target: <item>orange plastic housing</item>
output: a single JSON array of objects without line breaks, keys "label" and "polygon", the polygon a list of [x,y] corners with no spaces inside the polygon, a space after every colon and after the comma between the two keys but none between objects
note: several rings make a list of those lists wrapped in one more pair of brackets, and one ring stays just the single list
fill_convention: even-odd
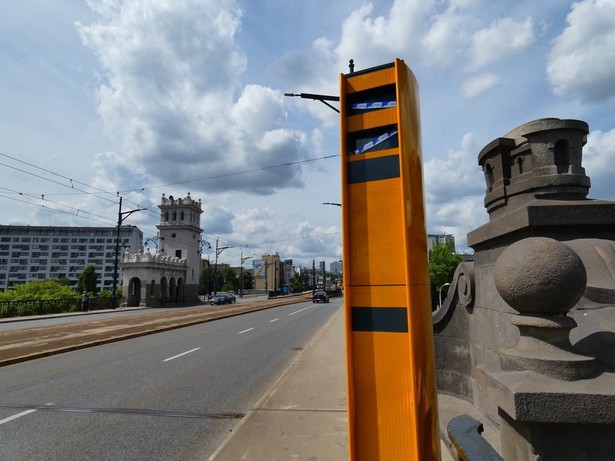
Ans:
[{"label": "orange plastic housing", "polygon": [[350,459],[360,461],[386,460],[395,461],[426,461],[440,459],[428,258],[423,193],[418,87],[415,77],[403,61],[396,59],[393,63],[340,76],[341,149],[343,236],[343,271],[345,304],[348,386]]}]

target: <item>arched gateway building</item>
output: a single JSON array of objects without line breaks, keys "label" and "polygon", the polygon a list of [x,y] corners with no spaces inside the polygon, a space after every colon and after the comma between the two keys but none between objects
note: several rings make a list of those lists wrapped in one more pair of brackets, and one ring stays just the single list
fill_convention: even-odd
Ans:
[{"label": "arched gateway building", "polygon": [[148,251],[131,254],[126,250],[121,265],[123,272],[123,296],[127,306],[141,306],[154,307],[169,303],[197,303],[199,282],[201,266],[200,247],[201,238],[200,217],[203,211],[201,201],[192,200],[189,193],[186,197],[176,199],[170,195],[167,199],[163,193],[159,207],[161,211],[160,216],[158,250],[154,255]]}]

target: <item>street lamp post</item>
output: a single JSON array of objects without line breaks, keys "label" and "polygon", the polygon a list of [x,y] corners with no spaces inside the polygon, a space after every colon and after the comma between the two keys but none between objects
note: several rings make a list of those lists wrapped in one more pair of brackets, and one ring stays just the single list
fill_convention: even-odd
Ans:
[{"label": "street lamp post", "polygon": [[230,246],[220,247],[218,245],[218,239],[216,239],[215,261],[214,272],[214,297],[217,293],[217,267],[218,257],[221,252],[226,249],[231,248]]},{"label": "street lamp post", "polygon": [[442,288],[446,286],[450,286],[450,283],[443,283],[445,284],[441,285],[438,291],[439,291],[439,303],[438,308],[441,308],[442,306],[442,298],[441,294],[442,292]]},{"label": "street lamp post", "polygon": [[120,245],[121,229],[121,225],[124,219],[125,219],[134,212],[147,210],[145,208],[141,208],[133,210],[122,212],[122,198],[120,195],[119,201],[118,220],[117,224],[115,253],[114,268],[112,286],[112,307],[114,310],[117,306],[117,292],[116,294],[117,286],[118,271],[119,257]]},{"label": "street lamp post", "polygon": [[243,296],[243,275],[242,277],[243,271],[243,263],[247,260],[252,258],[250,257],[243,257],[243,253],[241,251],[240,256],[240,264],[239,285],[239,295],[241,299]]}]

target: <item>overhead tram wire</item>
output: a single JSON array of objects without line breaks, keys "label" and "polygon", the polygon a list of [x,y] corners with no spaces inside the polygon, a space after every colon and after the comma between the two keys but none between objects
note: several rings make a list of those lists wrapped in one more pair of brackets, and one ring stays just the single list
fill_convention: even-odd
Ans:
[{"label": "overhead tram wire", "polygon": [[[195,182],[211,180],[261,171],[295,165],[297,164],[306,163],[332,158],[339,157],[339,153],[325,156],[306,159],[280,164],[234,172],[194,179],[146,187],[140,189],[140,191],[156,189],[166,187],[186,184]],[[135,190],[126,190],[121,192],[130,192]]]},{"label": "overhead tram wire", "polygon": [[[136,194],[147,190],[184,184],[244,174],[299,164],[339,157],[339,154],[328,155],[324,156],[301,160],[236,172],[195,179],[136,189],[131,189],[113,192],[104,190],[41,167],[32,164],[0,152],[0,155],[10,159],[59,177],[68,180],[70,184],[66,184],[32,172],[17,168],[13,166],[0,162],[0,165],[4,166],[55,184],[75,190],[87,195],[102,199],[115,204],[115,200],[103,197],[94,193],[74,187],[75,183],[98,191],[104,194],[111,195],[116,197],[123,192],[132,192]],[[155,219],[159,217],[158,213],[144,208],[145,214]],[[47,207],[47,209],[70,214],[64,211]],[[137,206],[141,208],[141,205],[134,202],[129,202]],[[55,195],[53,194],[41,194],[41,196],[46,195]],[[3,196],[7,198],[15,200],[14,198]],[[90,213],[84,210],[79,210],[83,212]],[[22,201],[26,203],[34,204],[33,203]]]},{"label": "overhead tram wire", "polygon": [[[89,212],[85,210],[73,207],[69,205],[64,204],[45,198],[44,194],[40,196],[35,194],[31,194],[20,192],[19,191],[0,186],[0,189],[5,191],[14,193],[25,198],[40,199],[44,204],[32,200],[28,201],[24,201],[24,203],[28,203],[36,206],[40,206],[44,208],[48,208],[52,210],[63,211],[46,206],[46,202],[56,205],[74,210],[78,213],[85,213],[102,219],[109,220],[109,218]],[[2,197],[10,198],[6,196]]]},{"label": "overhead tram wire", "polygon": [[[95,187],[82,182],[37,166],[0,152],[0,155],[6,157],[34,168],[39,169],[45,172],[62,178],[70,181],[71,184],[74,183],[89,187],[103,193],[112,195],[116,194]],[[5,166],[8,168],[48,181],[61,186],[70,188],[89,195],[99,196],[90,192],[70,186],[64,183],[59,182],[35,173],[28,171],[0,162],[0,165]],[[114,203],[116,202],[110,199],[104,199]]]},{"label": "overhead tram wire", "polygon": [[[14,157],[4,153],[0,152],[0,156],[3,156],[17,162],[22,163],[31,167],[70,181],[70,185],[56,181],[29,171],[28,171],[0,162],[1,165],[44,180],[78,191],[84,194],[96,197],[110,202],[114,204],[118,203],[114,199],[106,198],[88,191],[77,188],[75,188],[73,184],[78,184],[100,192],[100,193],[109,195],[116,197],[119,192],[113,192],[99,188],[94,186],[55,172],[38,166]],[[128,201],[132,204],[140,207],[141,205],[126,199]],[[135,194],[144,190],[142,189],[138,191],[135,191]],[[49,196],[53,194],[45,194]]]},{"label": "overhead tram wire", "polygon": [[[34,202],[25,200],[21,200],[17,198],[4,195],[0,194],[0,197],[38,207],[43,208],[46,210],[60,213],[67,214],[71,216],[76,216],[75,214],[67,211],[45,206]],[[84,216],[78,216],[81,218],[92,221],[97,222],[106,226],[110,225],[105,222],[100,221]]]},{"label": "overhead tram wire", "polygon": [[[328,155],[268,166],[235,172],[194,179],[135,189],[130,189],[113,192],[101,189],[66,176],[21,160],[4,153],[0,152],[0,155],[10,159],[59,177],[68,180],[72,183],[76,183],[109,195],[115,195],[128,192],[138,193],[143,191],[172,186],[233,176],[250,173],[299,164],[339,157],[339,154]],[[99,196],[90,192],[82,190],[37,174],[8,165],[0,162],[0,165],[25,173],[56,184],[74,189],[89,195]],[[111,202],[115,203],[115,201],[110,199],[105,199]]]}]

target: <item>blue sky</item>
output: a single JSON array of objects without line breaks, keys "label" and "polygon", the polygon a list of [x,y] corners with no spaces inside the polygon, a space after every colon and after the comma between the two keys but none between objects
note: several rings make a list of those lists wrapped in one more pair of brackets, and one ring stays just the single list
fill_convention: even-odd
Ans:
[{"label": "blue sky", "polygon": [[574,118],[589,122],[591,132],[584,150],[584,167],[593,184],[589,197],[615,200],[615,0],[564,1],[416,0],[379,1],[201,0],[54,0],[5,0],[0,2],[0,151],[2,224],[59,225],[114,225],[117,219],[118,190],[124,199],[124,210],[140,207],[149,211],[132,214],[124,223],[138,225],[147,236],[155,236],[160,195],[190,196],[203,201],[204,240],[229,247],[218,260],[238,266],[240,255],[253,257],[276,252],[300,265],[311,266],[312,259],[334,261],[341,257],[340,208],[321,204],[340,201],[338,114],[318,102],[284,97],[283,92],[305,92],[337,95],[339,75],[348,71],[348,59],[354,59],[357,70],[402,58],[415,74],[420,86],[423,154],[428,233],[454,233],[459,250],[467,250],[466,233],[489,221],[483,203],[485,183],[476,159],[483,146],[521,124],[542,117]]}]

